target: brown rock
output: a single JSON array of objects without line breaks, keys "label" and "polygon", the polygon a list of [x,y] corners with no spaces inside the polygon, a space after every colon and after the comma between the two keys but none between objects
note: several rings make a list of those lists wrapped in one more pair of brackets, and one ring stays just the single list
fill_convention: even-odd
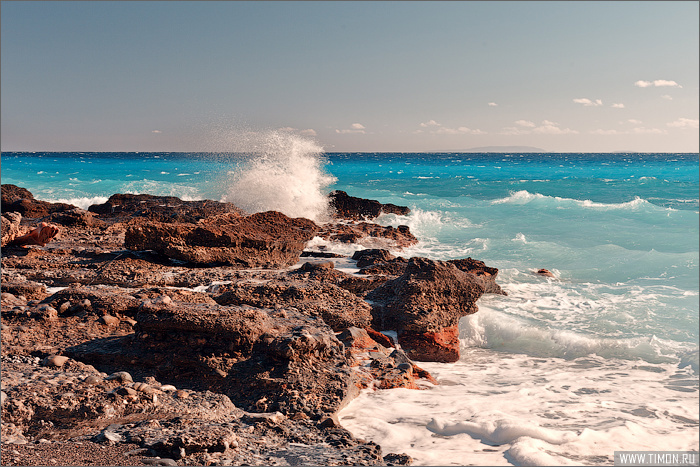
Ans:
[{"label": "brown rock", "polygon": [[35,199],[31,192],[23,188],[8,184],[3,184],[0,188],[2,192],[2,208],[3,212],[17,212],[28,218],[40,218],[45,217],[52,213],[75,209],[78,208],[73,205],[62,203],[52,203]]},{"label": "brown rock", "polygon": [[495,281],[498,274],[498,269],[493,267],[486,266],[484,262],[469,257],[465,259],[451,260],[447,262],[455,265],[459,269],[465,272],[475,275],[481,282],[484,285],[485,293],[491,293],[503,295],[508,295]]},{"label": "brown rock", "polygon": [[418,241],[407,226],[401,225],[397,227],[387,226],[383,226],[367,222],[358,222],[360,223],[342,224],[326,224],[323,229],[318,235],[326,240],[335,241],[343,243],[370,244],[375,244],[379,243],[387,247],[396,248],[404,248],[416,244]]},{"label": "brown rock", "polygon": [[125,218],[142,217],[150,220],[168,223],[195,223],[201,220],[224,214],[245,215],[245,212],[230,203],[223,203],[211,200],[191,201],[184,201],[176,197],[166,196],[158,196],[146,194],[114,194],[105,203],[88,207],[90,212],[96,213],[105,218]]},{"label": "brown rock", "polygon": [[296,263],[307,241],[313,237],[319,228],[312,221],[300,218],[292,219],[279,212],[270,211],[243,217],[229,214],[195,224],[151,222],[128,227],[125,237],[125,247],[132,250],[153,250],[171,258],[194,263],[223,263],[241,267],[257,267],[276,268],[289,266]]},{"label": "brown rock", "polygon": [[69,357],[60,355],[53,355],[49,356],[44,359],[44,364],[45,366],[49,366],[62,367],[69,359]]},{"label": "brown rock", "polygon": [[222,286],[223,293],[214,297],[217,303],[224,305],[246,305],[269,308],[282,307],[293,307],[308,316],[318,316],[334,330],[339,331],[351,326],[364,327],[369,326],[372,321],[371,306],[351,292],[332,284],[324,284],[294,280],[272,280],[262,284],[240,282],[226,286]]},{"label": "brown rock", "polygon": [[[1,245],[4,246],[21,235],[21,229],[20,225],[22,217],[20,213],[15,212],[2,212],[1,223],[2,232]],[[4,211],[5,202],[3,197],[3,211]]]},{"label": "brown rock", "polygon": [[458,361],[460,357],[459,349],[458,326],[450,326],[442,329],[436,332],[425,332],[421,333],[413,331],[403,331],[398,334],[399,343],[409,357],[419,361],[431,361],[449,363]]},{"label": "brown rock", "polygon": [[[447,328],[457,329],[459,318],[477,311],[476,300],[485,292],[482,283],[472,274],[465,273],[449,263],[416,257],[410,259],[403,275],[382,285],[368,294],[366,298],[373,303],[374,327],[379,329],[396,330],[400,336],[407,331],[411,332],[401,344],[408,355],[415,360],[430,361],[455,361],[455,356],[459,359],[459,341],[451,338],[451,332]],[[425,342],[419,343],[422,338]]]}]

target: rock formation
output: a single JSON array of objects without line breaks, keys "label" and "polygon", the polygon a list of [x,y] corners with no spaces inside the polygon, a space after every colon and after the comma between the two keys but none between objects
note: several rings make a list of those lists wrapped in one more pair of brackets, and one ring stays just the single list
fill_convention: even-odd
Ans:
[{"label": "rock formation", "polygon": [[407,215],[411,212],[407,207],[397,206],[393,204],[383,204],[376,200],[371,200],[350,196],[344,191],[337,190],[329,193],[330,205],[335,211],[335,217],[343,219],[357,220],[374,219],[382,213],[391,213],[401,215]]},{"label": "rock formation", "polygon": [[476,301],[484,292],[484,286],[474,275],[463,272],[452,264],[418,257],[410,259],[404,272],[401,276],[382,285],[368,294],[367,298],[373,305],[374,327],[383,330],[394,330],[398,332],[399,342],[411,359],[451,362],[459,359],[458,322],[461,317],[478,311]]},{"label": "rock formation", "polygon": [[200,264],[224,263],[243,268],[263,267],[268,268],[276,268],[290,266],[296,263],[308,240],[312,238],[319,228],[312,221],[301,218],[292,219],[279,212],[270,211],[243,217],[233,214],[227,214],[193,223],[182,223],[178,222],[166,223],[154,221],[131,225],[127,228],[125,236],[125,247],[132,250],[152,250],[173,259]]}]

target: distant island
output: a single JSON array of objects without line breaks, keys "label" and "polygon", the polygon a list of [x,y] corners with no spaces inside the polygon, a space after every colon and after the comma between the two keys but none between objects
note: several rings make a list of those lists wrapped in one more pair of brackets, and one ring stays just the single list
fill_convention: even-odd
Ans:
[{"label": "distant island", "polygon": [[491,153],[489,152],[500,153],[508,152],[525,153],[545,153],[550,151],[540,148],[528,146],[487,146],[483,147],[475,147],[456,152],[458,152]]}]

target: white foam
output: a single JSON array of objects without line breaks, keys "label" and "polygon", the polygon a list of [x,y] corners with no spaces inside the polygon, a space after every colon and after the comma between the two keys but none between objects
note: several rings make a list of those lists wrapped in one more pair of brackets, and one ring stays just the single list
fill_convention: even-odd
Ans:
[{"label": "white foam", "polygon": [[614,450],[697,450],[698,428],[697,378],[689,371],[679,369],[672,363],[644,364],[634,361],[587,357],[568,360],[557,358],[535,358],[483,349],[462,349],[462,359],[454,364],[418,363],[441,383],[420,391],[404,389],[380,390],[365,390],[340,413],[340,422],[355,435],[379,443],[385,452],[403,452],[413,457],[415,465],[588,465],[612,464]]},{"label": "white foam", "polygon": [[108,199],[108,197],[100,196],[95,196],[91,197],[83,197],[67,198],[49,199],[48,201],[56,203],[61,203],[70,204],[86,210],[92,205],[97,204],[101,204],[105,203]]},{"label": "white foam", "polygon": [[[588,199],[584,200],[560,197],[555,197],[544,195],[537,193],[531,193],[525,190],[520,190],[515,192],[512,192],[510,196],[491,201],[492,205],[503,204],[527,204],[536,201],[553,201],[564,207],[571,207],[576,206],[586,208],[599,210],[634,209],[641,207],[654,206],[648,201],[637,196],[633,200],[619,203],[604,203],[594,202]],[[667,210],[673,210],[670,208],[663,208]]]},{"label": "white foam", "polygon": [[326,188],[334,182],[335,178],[323,170],[323,149],[314,141],[291,133],[279,131],[249,132],[244,135],[247,141],[253,148],[254,152],[244,167],[234,172],[224,183],[222,200],[231,202],[250,213],[271,210],[279,211],[291,217],[304,217],[319,222],[329,219],[329,208]]}]

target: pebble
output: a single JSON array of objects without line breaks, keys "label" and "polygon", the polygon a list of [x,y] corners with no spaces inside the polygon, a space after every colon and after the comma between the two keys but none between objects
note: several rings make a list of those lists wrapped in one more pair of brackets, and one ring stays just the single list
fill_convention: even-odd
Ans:
[{"label": "pebble", "polygon": [[111,326],[118,326],[120,321],[119,319],[111,315],[106,314],[100,318],[101,322],[106,325]]},{"label": "pebble", "polygon": [[6,393],[4,391],[0,391],[0,406],[4,404],[8,397]]},{"label": "pebble", "polygon": [[176,391],[176,387],[172,385],[166,384],[167,385],[162,385],[160,388],[161,391],[169,392],[172,391]]},{"label": "pebble", "polygon": [[44,366],[49,366],[62,367],[69,359],[69,357],[60,355],[53,355],[46,357],[44,360]]},{"label": "pebble", "polygon": [[183,390],[177,390],[176,392],[176,396],[181,399],[185,399],[189,397],[189,395],[187,391]]},{"label": "pebble", "polygon": [[117,380],[123,383],[129,382],[133,382],[132,376],[127,372],[123,371],[119,371],[114,373],[110,375],[105,379],[110,380]]},{"label": "pebble", "polygon": [[172,459],[168,458],[145,458],[141,460],[144,464],[148,465],[161,466],[176,466],[178,465],[176,461]]},{"label": "pebble", "polygon": [[101,382],[102,380],[103,379],[99,377],[94,375],[91,375],[84,379],[86,380],[82,381],[87,384],[94,385],[95,385]]}]

